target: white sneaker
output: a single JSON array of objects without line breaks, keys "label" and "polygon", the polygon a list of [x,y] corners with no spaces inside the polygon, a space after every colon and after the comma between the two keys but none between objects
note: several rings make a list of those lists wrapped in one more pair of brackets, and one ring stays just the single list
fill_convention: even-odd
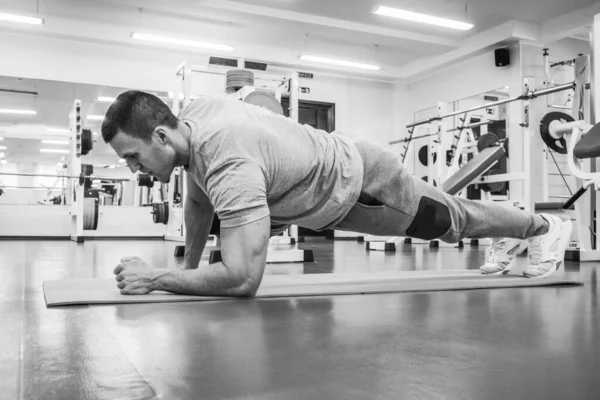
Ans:
[{"label": "white sneaker", "polygon": [[526,277],[538,277],[542,278],[550,276],[558,270],[563,263],[565,252],[569,244],[572,230],[572,224],[570,220],[564,221],[555,216],[547,214],[541,214],[550,224],[550,229],[547,234],[528,239],[529,243],[529,266],[525,268],[523,275]]},{"label": "white sneaker", "polygon": [[514,264],[514,260],[516,256],[526,250],[528,242],[526,240],[505,238],[499,239],[492,239],[492,243],[489,247],[486,262],[480,269],[483,274],[490,275],[494,275],[507,274],[511,269]]}]

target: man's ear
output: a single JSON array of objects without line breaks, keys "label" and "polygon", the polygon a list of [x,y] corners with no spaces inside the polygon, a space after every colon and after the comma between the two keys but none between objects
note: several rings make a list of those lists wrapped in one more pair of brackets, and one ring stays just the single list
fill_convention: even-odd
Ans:
[{"label": "man's ear", "polygon": [[167,134],[163,126],[159,126],[154,129],[153,134],[153,135],[159,143],[164,144],[167,142],[168,138],[167,139]]}]

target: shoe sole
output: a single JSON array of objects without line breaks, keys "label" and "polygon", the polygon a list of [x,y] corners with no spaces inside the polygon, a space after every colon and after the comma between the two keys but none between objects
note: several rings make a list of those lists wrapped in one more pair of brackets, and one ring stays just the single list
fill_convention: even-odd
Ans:
[{"label": "shoe sole", "polygon": [[514,263],[514,259],[506,268],[497,272],[492,272],[490,273],[480,270],[482,274],[482,275],[491,276],[504,275],[509,273]]},{"label": "shoe sole", "polygon": [[529,275],[524,272],[523,271],[523,275],[528,278],[545,278],[550,276],[554,274],[560,267],[564,261],[564,256],[567,248],[569,244],[572,231],[572,223],[570,220],[563,222],[563,226],[560,230],[567,229],[568,231],[568,239],[561,244],[559,250],[559,254],[562,254],[562,259],[558,260],[554,268],[552,268],[544,274],[536,276]]}]

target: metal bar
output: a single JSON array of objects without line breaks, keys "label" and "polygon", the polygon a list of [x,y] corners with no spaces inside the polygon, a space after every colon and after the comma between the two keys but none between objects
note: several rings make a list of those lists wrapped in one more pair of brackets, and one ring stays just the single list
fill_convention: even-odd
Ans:
[{"label": "metal bar", "polygon": [[409,136],[408,138],[400,139],[392,141],[389,142],[390,145],[399,143],[408,142],[419,139],[437,135],[437,133],[433,133],[433,134],[422,135],[413,137]]},{"label": "metal bar", "polygon": [[561,62],[556,62],[550,65],[550,68],[554,68],[558,66],[568,65],[570,66],[574,64],[575,63],[575,59],[569,59],[571,60],[559,61]]},{"label": "metal bar", "polygon": [[[0,175],[15,176],[43,177],[61,178],[74,179],[78,179],[81,177],[78,175],[59,175],[47,174],[25,173],[16,173],[0,172]],[[132,179],[124,178],[101,177],[93,175],[86,175],[83,177],[90,179],[95,179],[111,181],[116,182],[123,182],[130,181]]]},{"label": "metal bar", "polygon": [[562,207],[562,209],[568,209],[584,194],[585,194],[589,186],[584,185],[571,197],[567,197],[570,199],[564,203]]},{"label": "metal bar", "polygon": [[457,111],[437,117],[432,117],[422,120],[407,124],[406,127],[411,128],[454,116],[480,110],[487,108],[506,104],[522,100],[534,99],[537,97],[575,88],[575,82],[569,83],[546,89],[529,91],[527,94],[493,102],[478,106],[465,110]]},{"label": "metal bar", "polygon": [[575,82],[570,82],[572,83],[569,83],[546,89],[536,90],[531,91],[531,92],[526,95],[528,99],[534,99],[537,97],[551,94],[575,88]]},{"label": "metal bar", "polygon": [[33,186],[0,186],[0,189],[27,189],[46,190],[55,191],[60,190],[64,190],[67,188],[61,187],[53,187]]},{"label": "metal bar", "polygon": [[[596,104],[597,100],[596,96],[597,90],[596,79],[598,79],[596,68],[598,64],[598,55],[596,53],[600,30],[599,27],[599,18],[596,14],[594,18],[594,24],[589,34],[590,40],[590,89],[590,116],[588,122],[594,126],[598,121],[597,116]],[[590,247],[593,250],[598,250],[599,244],[597,234],[597,216],[599,204],[596,191],[592,190],[590,193],[590,199],[589,208],[591,240]],[[590,173],[597,172],[598,161],[593,158],[590,161]],[[578,222],[583,223],[583,221]]]},{"label": "metal bar", "polygon": [[549,107],[553,108],[569,110],[572,110],[572,107],[563,106],[559,105],[549,105]]},{"label": "metal bar", "polygon": [[491,123],[491,120],[485,120],[487,121],[483,121],[464,126],[451,129],[446,132],[451,132],[459,130],[470,129],[482,126],[487,125]]}]

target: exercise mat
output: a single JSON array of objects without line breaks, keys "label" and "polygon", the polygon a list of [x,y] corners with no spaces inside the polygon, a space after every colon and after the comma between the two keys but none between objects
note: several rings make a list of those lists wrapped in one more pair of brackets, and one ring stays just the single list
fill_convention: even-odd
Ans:
[{"label": "exercise mat", "polygon": [[[264,277],[256,297],[265,298],[386,293],[403,292],[418,292],[460,290],[569,285],[583,285],[579,282],[556,276],[544,279],[528,279],[519,275],[483,276],[478,271],[459,270],[455,271],[416,271],[396,272],[332,274],[282,275],[268,275]],[[236,299],[231,297],[179,295],[157,291],[147,295],[121,295],[113,279],[74,279],[70,280],[47,281],[43,283],[45,299],[48,306],[84,304],[108,304],[230,300]]]},{"label": "exercise mat", "polygon": [[[312,274],[300,275],[265,275],[256,296],[260,298],[295,297],[311,296],[414,292],[442,291],[568,285],[583,285],[580,282],[557,276],[546,278],[530,279],[517,275],[483,276],[477,271],[457,270],[455,271],[417,271],[362,273]],[[112,279],[73,279],[42,282],[47,307],[86,304],[157,303],[164,302],[235,300],[231,297],[220,297],[179,295],[157,291],[144,295],[122,295],[116,285],[116,281]]]}]

